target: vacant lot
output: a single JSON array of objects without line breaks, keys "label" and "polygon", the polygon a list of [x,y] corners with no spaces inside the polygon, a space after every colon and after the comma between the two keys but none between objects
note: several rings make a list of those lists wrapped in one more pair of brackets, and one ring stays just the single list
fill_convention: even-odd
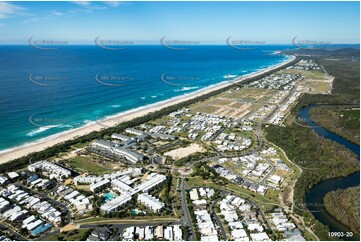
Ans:
[{"label": "vacant lot", "polygon": [[165,153],[164,155],[171,156],[174,160],[178,160],[182,158],[186,157],[194,153],[199,152],[203,152],[207,151],[200,145],[194,143],[186,147],[175,149]]}]

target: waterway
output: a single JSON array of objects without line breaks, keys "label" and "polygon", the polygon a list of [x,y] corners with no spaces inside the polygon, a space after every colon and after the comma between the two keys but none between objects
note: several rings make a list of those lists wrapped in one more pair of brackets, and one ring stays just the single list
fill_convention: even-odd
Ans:
[{"label": "waterway", "polygon": [[[318,220],[329,227],[331,232],[343,232],[343,236],[339,237],[342,240],[358,240],[358,237],[354,236],[349,236],[351,231],[347,227],[340,223],[327,213],[323,201],[324,196],[329,192],[339,189],[344,189],[361,185],[360,184],[360,172],[358,172],[345,177],[324,180],[316,185],[312,189],[308,191],[305,198],[306,204],[309,210],[314,216]],[[309,111],[315,106],[309,106],[302,109],[299,113],[299,117],[306,122],[308,126],[314,130],[318,135],[331,140],[340,144],[344,146],[356,154],[360,160],[360,146],[351,142],[340,136],[320,126],[313,122],[310,116]]]}]

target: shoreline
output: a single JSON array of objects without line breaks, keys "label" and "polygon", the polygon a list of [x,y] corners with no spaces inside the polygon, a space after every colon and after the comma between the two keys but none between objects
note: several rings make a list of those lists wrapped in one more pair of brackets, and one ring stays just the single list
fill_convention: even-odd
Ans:
[{"label": "shoreline", "polygon": [[[30,143],[7,149],[0,151],[0,164],[5,163],[11,160],[19,158],[33,152],[41,151],[49,147],[73,138],[87,134],[94,131],[100,131],[100,130],[115,126],[120,123],[131,120],[135,118],[143,116],[149,113],[157,111],[169,106],[175,105],[193,98],[198,97],[217,90],[233,85],[237,82],[243,81],[249,78],[257,77],[273,70],[284,66],[295,60],[296,56],[288,56],[290,58],[283,62],[276,64],[264,69],[251,73],[242,76],[238,76],[231,80],[221,82],[217,84],[211,85],[191,93],[186,94],[137,108],[133,109],[113,115],[107,116],[80,127],[49,136]],[[107,120],[109,123],[105,124],[103,123]]]}]

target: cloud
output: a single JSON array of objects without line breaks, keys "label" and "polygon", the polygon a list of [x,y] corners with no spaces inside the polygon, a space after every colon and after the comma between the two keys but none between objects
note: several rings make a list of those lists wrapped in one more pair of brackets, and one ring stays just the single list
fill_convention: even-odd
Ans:
[{"label": "cloud", "polygon": [[107,1],[103,3],[111,7],[117,7],[122,3],[119,1]]},{"label": "cloud", "polygon": [[40,20],[40,18],[32,18],[30,19],[24,20],[23,23],[24,24],[34,23]]},{"label": "cloud", "polygon": [[13,15],[20,11],[24,10],[24,9],[13,4],[8,3],[4,2],[0,2],[0,19],[4,19],[8,18]]},{"label": "cloud", "polygon": [[57,16],[61,16],[65,15],[65,13],[58,11],[55,10],[51,11],[51,14]]},{"label": "cloud", "polygon": [[36,22],[40,20],[40,18],[35,17],[24,21],[22,22],[25,24],[32,23]]},{"label": "cloud", "polygon": [[100,10],[109,8],[106,6],[102,6],[95,4],[91,3],[93,2],[81,1],[76,1],[72,3],[74,3],[81,6],[81,8],[76,9],[72,10],[69,10],[68,13],[74,13],[81,12],[92,13],[94,9],[95,10]]},{"label": "cloud", "polygon": [[74,1],[74,3],[82,6],[89,6],[90,4],[90,2],[88,1]]}]

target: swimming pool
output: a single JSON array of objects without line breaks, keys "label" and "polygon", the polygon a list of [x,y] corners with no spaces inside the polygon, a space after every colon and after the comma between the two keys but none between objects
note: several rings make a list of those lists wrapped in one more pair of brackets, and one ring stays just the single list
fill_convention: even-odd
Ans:
[{"label": "swimming pool", "polygon": [[108,193],[104,195],[104,201],[106,202],[118,196],[117,194],[113,193]]}]

